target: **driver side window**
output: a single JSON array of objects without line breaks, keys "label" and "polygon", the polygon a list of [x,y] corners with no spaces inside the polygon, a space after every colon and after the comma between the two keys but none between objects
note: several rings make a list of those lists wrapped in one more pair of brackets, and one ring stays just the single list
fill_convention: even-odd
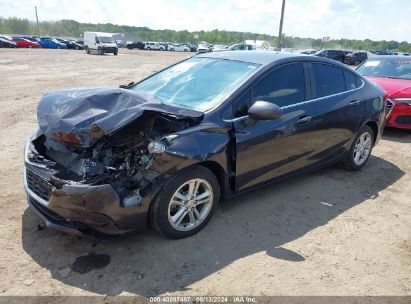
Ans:
[{"label": "driver side window", "polygon": [[284,107],[301,102],[305,100],[305,76],[302,63],[292,63],[276,68],[269,72],[250,89],[240,97],[233,103],[233,119],[247,115],[249,109],[254,102],[259,100],[274,103],[280,107]]},{"label": "driver side window", "polygon": [[261,100],[274,103],[280,107],[284,107],[301,102],[305,100],[305,77],[302,63],[294,63],[282,66],[270,72],[260,81],[253,87],[253,101]]}]

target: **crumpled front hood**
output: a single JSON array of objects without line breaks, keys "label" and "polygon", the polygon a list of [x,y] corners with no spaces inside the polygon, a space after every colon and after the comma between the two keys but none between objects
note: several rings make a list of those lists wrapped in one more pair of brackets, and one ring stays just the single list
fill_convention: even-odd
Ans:
[{"label": "crumpled front hood", "polygon": [[53,140],[61,142],[69,142],[78,146],[86,147],[92,145],[100,138],[105,135],[111,134],[127,125],[138,118],[146,111],[152,111],[186,117],[201,118],[204,113],[160,103],[154,100],[149,101],[131,90],[119,88],[78,88],[76,89],[69,89],[45,94],[38,104],[37,111],[38,124],[41,130],[46,136],[47,141]]}]

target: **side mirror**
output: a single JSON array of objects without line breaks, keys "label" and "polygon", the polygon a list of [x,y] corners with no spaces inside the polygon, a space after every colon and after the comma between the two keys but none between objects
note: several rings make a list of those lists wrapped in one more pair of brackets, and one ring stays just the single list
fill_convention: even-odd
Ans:
[{"label": "side mirror", "polygon": [[282,109],[278,106],[276,104],[264,101],[257,101],[249,108],[248,113],[249,117],[255,120],[271,120],[278,119],[282,114]]}]

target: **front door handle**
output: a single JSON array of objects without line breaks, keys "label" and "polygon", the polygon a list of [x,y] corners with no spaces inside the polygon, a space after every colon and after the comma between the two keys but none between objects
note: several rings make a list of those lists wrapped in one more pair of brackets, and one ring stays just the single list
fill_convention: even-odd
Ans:
[{"label": "front door handle", "polygon": [[354,100],[350,102],[350,105],[355,106],[360,104],[360,100]]},{"label": "front door handle", "polygon": [[305,124],[309,122],[310,122],[311,118],[311,116],[306,115],[304,116],[303,116],[296,120],[296,124],[301,125]]}]

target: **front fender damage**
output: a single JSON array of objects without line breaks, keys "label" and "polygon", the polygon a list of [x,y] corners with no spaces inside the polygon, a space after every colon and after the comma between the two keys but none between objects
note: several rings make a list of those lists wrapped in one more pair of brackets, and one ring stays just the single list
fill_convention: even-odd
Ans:
[{"label": "front fender damage", "polygon": [[[120,107],[120,111],[116,114],[89,94],[85,98],[83,93],[70,92],[65,94],[56,102],[49,96],[40,104],[39,123],[40,129],[28,143],[29,148],[26,154],[26,168],[47,181],[51,194],[48,200],[48,208],[69,221],[77,221],[90,226],[94,229],[105,233],[116,229],[120,232],[127,232],[146,225],[146,216],[151,202],[168,176],[183,163],[189,163],[193,155],[199,152],[194,150],[192,154],[172,148],[176,142],[178,147],[183,141],[177,138],[187,138],[187,131],[201,124],[203,117],[202,113],[166,106],[164,111],[160,111],[162,105],[145,103],[125,91],[110,96],[132,96],[133,100],[132,108]],[[93,136],[96,125],[105,130],[97,136]],[[87,119],[83,112],[90,105],[91,118]],[[78,109],[82,109],[80,117],[75,115]],[[71,98],[76,98],[76,102],[70,103]],[[185,141],[187,145],[195,144]],[[85,105],[80,99],[85,99]],[[109,106],[114,107],[113,101]],[[63,108],[58,111],[58,106]],[[54,115],[55,111],[59,116]]]}]

